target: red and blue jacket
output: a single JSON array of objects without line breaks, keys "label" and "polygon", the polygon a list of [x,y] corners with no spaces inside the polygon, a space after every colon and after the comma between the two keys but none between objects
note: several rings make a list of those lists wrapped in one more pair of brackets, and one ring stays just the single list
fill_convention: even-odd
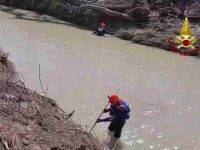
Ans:
[{"label": "red and blue jacket", "polygon": [[113,121],[115,122],[124,121],[130,118],[130,108],[127,102],[122,100],[121,100],[119,104],[117,105],[111,105],[109,109],[108,108],[110,116],[111,117],[106,118],[101,121],[103,121],[107,122],[108,121]]}]

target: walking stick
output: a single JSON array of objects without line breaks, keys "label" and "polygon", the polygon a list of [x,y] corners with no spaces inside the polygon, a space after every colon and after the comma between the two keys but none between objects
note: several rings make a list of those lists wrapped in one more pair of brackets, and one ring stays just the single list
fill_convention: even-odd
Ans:
[{"label": "walking stick", "polygon": [[[91,135],[92,130],[93,130],[97,123],[97,121],[96,121],[90,130],[89,134],[90,133]],[[100,119],[103,113],[104,113],[103,110],[97,119]],[[105,109],[108,107],[109,103],[105,106],[104,110]],[[118,89],[115,94],[117,94],[118,93],[120,89]],[[108,97],[109,99],[109,96]]]},{"label": "walking stick", "polygon": [[[90,131],[90,134],[96,125],[97,123],[97,120],[92,127]],[[103,113],[104,113],[103,110],[97,119],[100,119]],[[105,109],[108,107],[109,103],[105,106],[104,110]]]}]

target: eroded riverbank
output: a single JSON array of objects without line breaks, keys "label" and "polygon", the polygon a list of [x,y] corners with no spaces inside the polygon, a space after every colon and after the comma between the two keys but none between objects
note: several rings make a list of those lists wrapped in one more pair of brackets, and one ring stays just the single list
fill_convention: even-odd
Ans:
[{"label": "eroded riverbank", "polygon": [[[40,91],[40,87],[38,79],[38,64],[41,63],[41,76],[45,86],[48,87],[48,95],[56,100],[61,107],[69,112],[75,109],[74,119],[91,127],[99,113],[107,102],[105,97],[120,87],[120,95],[128,100],[131,106],[132,112],[131,120],[127,122],[122,135],[122,149],[131,150],[134,148],[137,150],[150,148],[159,150],[166,148],[175,149],[177,148],[185,150],[192,149],[199,149],[199,142],[198,138],[199,128],[199,95],[200,85],[198,79],[200,75],[199,67],[200,63],[198,59],[194,58],[181,56],[173,53],[164,51],[157,49],[134,44],[111,37],[101,38],[92,35],[87,31],[79,29],[69,25],[57,23],[50,23],[43,21],[35,21],[39,18],[29,19],[20,19],[9,13],[0,12],[1,21],[1,35],[0,44],[6,51],[10,53],[11,58],[20,74],[20,77],[24,76],[24,80],[27,86],[34,90]],[[94,129],[100,139],[105,137],[105,130],[108,124],[100,124]],[[26,12],[27,16],[31,14]]]},{"label": "eroded riverbank", "polygon": [[71,149],[76,150],[83,149],[81,150],[89,149],[91,150],[96,149],[103,150],[103,146],[99,142],[99,141],[83,130],[82,126],[75,123],[71,118],[73,114],[66,113],[58,106],[54,100],[44,96],[40,95],[33,91],[27,89],[23,82],[18,78],[17,72],[14,68],[12,63],[8,59],[8,55],[1,51],[0,52],[0,64],[1,68],[0,73],[0,101],[1,99],[0,108],[0,138],[1,140],[0,145],[0,149],[5,150],[11,149],[20,150],[54,150]]}]

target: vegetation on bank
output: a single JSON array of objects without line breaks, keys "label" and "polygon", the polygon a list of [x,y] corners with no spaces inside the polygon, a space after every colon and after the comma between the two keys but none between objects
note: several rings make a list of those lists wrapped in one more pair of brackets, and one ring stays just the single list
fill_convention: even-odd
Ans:
[{"label": "vegetation on bank", "polygon": [[83,129],[81,125],[75,124],[71,118],[74,112],[67,114],[58,106],[54,100],[44,96],[37,94],[37,93],[26,88],[23,82],[19,80],[17,73],[12,64],[8,59],[8,55],[0,51],[0,64],[1,68],[0,73],[0,135],[0,149],[3,150],[11,149],[20,150],[65,150],[69,149],[74,150],[103,150],[102,146],[97,139],[93,137]]}]

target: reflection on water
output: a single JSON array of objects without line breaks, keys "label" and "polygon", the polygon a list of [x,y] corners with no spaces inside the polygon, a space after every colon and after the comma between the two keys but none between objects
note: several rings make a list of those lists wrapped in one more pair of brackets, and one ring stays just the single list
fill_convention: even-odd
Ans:
[{"label": "reflection on water", "polygon": [[[38,65],[41,64],[41,74],[45,87],[48,87],[48,94],[55,99],[60,104],[62,108],[69,112],[75,109],[76,111],[74,118],[76,121],[88,126],[92,126],[96,118],[107,103],[107,95],[120,88],[120,95],[128,100],[132,109],[131,118],[127,123],[123,131],[121,142],[121,149],[132,150],[145,150],[149,149],[160,150],[194,150],[200,149],[200,127],[200,115],[199,101],[200,93],[200,61],[195,58],[182,56],[157,49],[133,44],[129,42],[110,37],[102,38],[91,35],[89,31],[82,30],[74,27],[60,24],[34,21],[30,19],[16,19],[14,15],[2,11],[0,14],[0,46],[10,53],[10,56],[21,76],[23,75],[24,80],[27,86],[35,90],[41,91],[38,79]],[[108,125],[106,122],[95,126],[95,131],[98,137],[102,140],[107,136],[105,131]]]}]

